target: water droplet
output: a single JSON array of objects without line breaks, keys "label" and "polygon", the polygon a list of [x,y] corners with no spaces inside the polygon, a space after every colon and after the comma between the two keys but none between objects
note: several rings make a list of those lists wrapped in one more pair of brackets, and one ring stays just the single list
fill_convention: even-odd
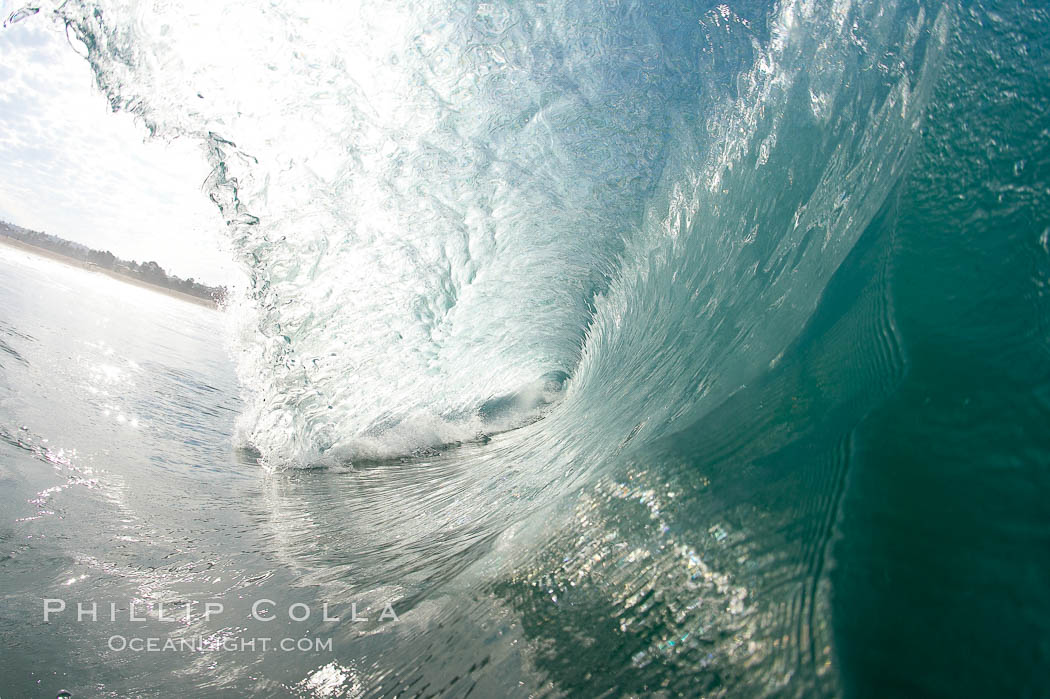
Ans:
[{"label": "water droplet", "polygon": [[3,26],[6,26],[17,23],[39,12],[39,7],[26,7],[13,12]]}]

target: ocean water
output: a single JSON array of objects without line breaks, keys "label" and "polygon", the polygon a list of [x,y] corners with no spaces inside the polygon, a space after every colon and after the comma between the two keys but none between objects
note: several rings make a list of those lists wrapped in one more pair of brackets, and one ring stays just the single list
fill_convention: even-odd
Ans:
[{"label": "ocean water", "polygon": [[[223,315],[8,250],[0,255],[0,416],[3,535],[0,681],[16,696],[243,696],[1047,696],[1050,665],[1050,91],[1050,11],[1040,3],[785,0],[779,3],[602,2],[208,3],[66,1],[20,19],[63,24],[115,109],[136,113],[156,137],[193,139],[202,145],[204,190],[226,217],[229,241],[250,282]],[[195,649],[132,649],[146,639],[204,639]],[[75,606],[95,601],[99,618],[77,620]],[[263,650],[261,638],[306,645]]]}]

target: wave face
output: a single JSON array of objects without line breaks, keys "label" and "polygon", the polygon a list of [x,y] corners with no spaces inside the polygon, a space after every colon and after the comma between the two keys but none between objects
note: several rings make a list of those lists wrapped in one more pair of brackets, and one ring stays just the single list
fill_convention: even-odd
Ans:
[{"label": "wave face", "polygon": [[[375,588],[396,579],[405,598],[428,610],[453,578],[475,594],[469,610],[436,612],[452,641],[482,634],[493,606],[521,619],[522,673],[569,693],[796,695],[914,691],[939,694],[962,678],[989,693],[1028,687],[1024,669],[1048,617],[1024,616],[1031,572],[1017,571],[1008,595],[991,601],[994,574],[975,593],[962,560],[1004,561],[978,546],[993,532],[1029,551],[1040,506],[1021,497],[1010,518],[977,520],[972,504],[1008,487],[988,469],[1011,449],[982,458],[994,426],[1027,442],[1031,468],[1050,447],[1034,436],[1047,415],[1046,389],[1025,385],[1026,376],[1046,376],[1045,345],[1047,222],[1030,213],[1046,210],[1046,104],[1045,9],[913,0],[789,0],[714,6],[684,2],[238,2],[67,1],[47,10],[77,36],[114,108],[138,114],[158,137],[199,139],[212,167],[204,188],[226,217],[231,245],[251,281],[234,313],[241,380],[248,395],[240,431],[270,469],[352,463],[348,481],[279,480],[273,484],[274,520],[289,528],[278,548],[318,586],[335,584],[333,555]],[[376,694],[451,683],[423,661],[443,642],[432,635],[400,639],[398,672],[373,668]],[[994,646],[996,618],[1033,642],[1017,653]],[[1013,669],[1007,681],[962,659],[977,648]],[[987,603],[964,633],[957,618],[978,596]],[[465,663],[448,677],[494,673]],[[1004,115],[1017,113],[1015,134],[1001,135]]]},{"label": "wave face", "polygon": [[830,278],[901,175],[929,88],[928,74],[943,34],[938,11],[902,3],[796,2],[703,10],[689,3],[330,3],[214,3],[66,2],[59,11],[81,40],[113,107],[138,113],[156,134],[200,138],[214,167],[205,187],[227,217],[232,245],[252,278],[243,330],[241,373],[251,401],[242,421],[244,437],[274,466],[396,456],[517,426],[546,411],[564,394],[602,444],[661,434],[680,416],[712,406],[769,365],[801,330]]}]

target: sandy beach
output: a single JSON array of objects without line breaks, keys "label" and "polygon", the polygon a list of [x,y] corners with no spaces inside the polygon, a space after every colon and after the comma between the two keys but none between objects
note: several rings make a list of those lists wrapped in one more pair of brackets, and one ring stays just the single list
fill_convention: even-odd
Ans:
[{"label": "sandy beach", "polygon": [[161,286],[86,262],[66,256],[51,250],[31,245],[9,237],[0,235],[0,243],[33,254],[51,259],[68,265],[103,274],[117,280],[157,292],[177,299],[218,310],[219,306],[215,301],[187,294],[177,290]]}]

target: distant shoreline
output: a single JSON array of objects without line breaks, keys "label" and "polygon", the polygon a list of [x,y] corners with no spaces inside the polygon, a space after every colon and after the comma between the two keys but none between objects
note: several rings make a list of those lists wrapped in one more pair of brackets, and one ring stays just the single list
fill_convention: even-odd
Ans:
[{"label": "distant shoreline", "polygon": [[216,301],[184,293],[174,289],[159,285],[87,262],[49,249],[36,246],[5,235],[0,235],[0,243],[10,247],[53,260],[88,271],[101,273],[114,279],[166,295],[170,297],[213,309],[218,311],[219,305]]}]

